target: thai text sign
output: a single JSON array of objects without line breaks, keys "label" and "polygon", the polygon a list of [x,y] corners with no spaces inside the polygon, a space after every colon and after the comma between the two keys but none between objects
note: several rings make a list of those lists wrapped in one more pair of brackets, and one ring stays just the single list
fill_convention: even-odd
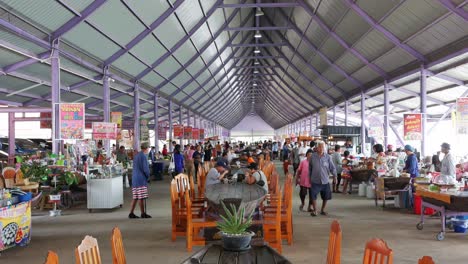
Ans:
[{"label": "thai text sign", "polygon": [[51,129],[52,127],[52,113],[48,112],[41,112],[40,115],[41,120],[43,117],[45,119],[51,119],[49,120],[42,120],[40,122],[40,128],[43,129]]},{"label": "thai text sign", "polygon": [[168,125],[167,122],[163,121],[159,121],[158,124],[158,136],[159,140],[166,140],[166,136],[167,130]]},{"label": "thai text sign", "polygon": [[60,131],[60,139],[84,139],[85,119],[85,112],[83,103],[63,103],[59,105]]},{"label": "thai text sign", "polygon": [[203,129],[199,129],[199,138],[200,140],[204,140],[205,134],[205,130]]},{"label": "thai text sign", "polygon": [[111,121],[112,123],[116,123],[117,124],[117,128],[121,129],[122,127],[122,112],[111,112]]},{"label": "thai text sign", "polygon": [[98,122],[93,122],[92,131],[92,135],[94,140],[109,139],[116,140],[117,138],[117,125],[116,123]]},{"label": "thai text sign", "polygon": [[180,125],[176,124],[174,125],[173,126],[173,131],[174,137],[172,138],[177,139],[183,139],[184,135],[184,129],[183,125]]},{"label": "thai text sign", "polygon": [[200,138],[200,134],[199,134],[200,132],[198,128],[192,128],[192,139],[197,140],[201,139]]},{"label": "thai text sign", "polygon": [[468,97],[464,97],[462,98],[458,98],[456,104],[456,128],[457,134],[461,134],[466,135],[468,134]]},{"label": "thai text sign", "polygon": [[422,138],[422,121],[421,114],[405,114],[404,117],[404,139],[407,140],[421,140]]},{"label": "thai text sign", "polygon": [[192,136],[193,130],[191,126],[185,126],[184,129],[184,139],[192,139]]},{"label": "thai text sign", "polygon": [[142,118],[141,120],[140,118],[140,143],[145,143],[143,142],[149,143],[149,134],[148,119],[146,119]]}]

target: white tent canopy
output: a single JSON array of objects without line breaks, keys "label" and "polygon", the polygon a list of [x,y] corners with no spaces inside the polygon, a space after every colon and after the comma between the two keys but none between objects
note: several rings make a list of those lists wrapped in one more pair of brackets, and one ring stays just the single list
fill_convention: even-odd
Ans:
[{"label": "white tent canopy", "polygon": [[231,137],[235,138],[242,141],[255,141],[259,140],[272,139],[274,136],[274,129],[269,125],[259,116],[255,114],[251,114],[246,116],[242,121],[231,130]]}]

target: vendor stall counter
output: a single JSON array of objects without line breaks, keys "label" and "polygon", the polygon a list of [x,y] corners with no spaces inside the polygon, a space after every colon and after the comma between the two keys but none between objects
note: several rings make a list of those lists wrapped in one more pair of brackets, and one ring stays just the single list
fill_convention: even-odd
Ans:
[{"label": "vendor stall counter", "polygon": [[111,209],[117,207],[122,207],[123,203],[123,168],[119,165],[106,165],[100,166],[90,167],[87,182],[87,207],[90,213],[94,209]]}]

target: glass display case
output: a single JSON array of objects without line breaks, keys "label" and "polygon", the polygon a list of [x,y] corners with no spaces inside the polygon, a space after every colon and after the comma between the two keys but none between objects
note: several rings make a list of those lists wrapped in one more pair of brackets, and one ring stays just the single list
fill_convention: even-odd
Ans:
[{"label": "glass display case", "polygon": [[87,207],[90,213],[94,209],[109,209],[117,207],[122,207],[123,203],[123,174],[124,170],[120,163],[116,165],[106,165],[90,166],[87,182]]}]

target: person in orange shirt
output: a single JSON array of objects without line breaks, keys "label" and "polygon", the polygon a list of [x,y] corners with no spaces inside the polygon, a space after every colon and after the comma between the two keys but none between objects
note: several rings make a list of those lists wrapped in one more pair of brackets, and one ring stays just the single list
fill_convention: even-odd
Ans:
[{"label": "person in orange shirt", "polygon": [[250,164],[255,162],[255,161],[251,155],[250,154],[247,154],[248,156],[247,162],[250,166]]}]

